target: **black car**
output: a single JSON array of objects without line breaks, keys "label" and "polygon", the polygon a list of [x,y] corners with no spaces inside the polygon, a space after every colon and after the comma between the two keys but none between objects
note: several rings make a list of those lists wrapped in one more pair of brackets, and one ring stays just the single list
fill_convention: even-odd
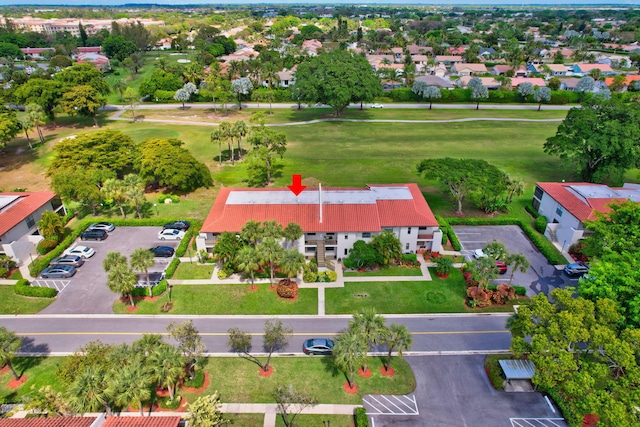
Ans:
[{"label": "black car", "polygon": [[84,260],[81,256],[73,255],[65,255],[65,256],[53,259],[51,262],[51,266],[69,265],[78,268],[84,264]]},{"label": "black car", "polygon": [[188,230],[191,224],[187,221],[180,220],[174,222],[168,223],[163,226],[163,229],[174,229],[184,231]]},{"label": "black car", "polygon": [[308,355],[332,355],[332,350],[334,346],[334,341],[329,339],[321,338],[313,338],[305,341],[303,345],[303,352]]},{"label": "black car", "polygon": [[157,246],[152,248],[149,250],[153,253],[155,257],[171,257],[174,255],[175,251],[172,247],[166,246]]},{"label": "black car", "polygon": [[93,230],[87,230],[80,235],[81,240],[102,240],[107,239],[108,235],[107,231],[103,230],[95,229]]}]

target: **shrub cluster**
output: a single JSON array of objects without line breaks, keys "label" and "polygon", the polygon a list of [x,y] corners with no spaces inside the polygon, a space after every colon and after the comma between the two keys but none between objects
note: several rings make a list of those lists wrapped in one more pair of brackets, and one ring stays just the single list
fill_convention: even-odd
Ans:
[{"label": "shrub cluster", "polygon": [[[449,90],[441,90],[441,98],[432,101],[435,103],[467,103],[476,102],[471,98],[472,90],[464,88],[456,88]],[[483,99],[482,102],[493,103],[522,103],[522,97],[514,90],[490,90],[488,99]],[[552,91],[548,104],[561,105],[572,103],[580,103],[580,93],[567,91]],[[398,88],[391,90],[389,94],[392,100],[398,102],[419,102],[423,101],[428,102],[428,100],[422,98],[416,94],[409,88]],[[527,103],[537,103],[531,96]]]},{"label": "shrub cluster", "polygon": [[335,282],[337,279],[337,273],[333,271],[327,271],[323,272],[319,272],[317,275],[317,282]]},{"label": "shrub cluster", "polygon": [[525,210],[535,219],[539,217],[540,215],[533,207],[532,205],[528,204],[526,205],[525,206]]},{"label": "shrub cluster", "polygon": [[535,230],[542,234],[546,231],[547,225],[547,219],[545,216],[539,215],[535,220]]},{"label": "shrub cluster", "polygon": [[57,296],[57,290],[53,288],[45,287],[31,286],[26,279],[20,279],[14,286],[14,292],[19,295],[32,297],[53,298]]},{"label": "shrub cluster", "polygon": [[361,407],[355,409],[355,417],[354,415],[355,422],[355,426],[358,427],[369,427],[368,417],[366,413],[366,409]]},{"label": "shrub cluster", "polygon": [[[526,296],[526,288],[522,286],[518,286],[514,285],[512,287],[515,292],[515,295],[520,296]],[[492,290],[493,291],[497,290],[497,285],[490,284],[487,288],[488,290]]]},{"label": "shrub cluster", "polygon": [[53,240],[43,239],[38,243],[36,248],[38,253],[41,255],[45,255],[46,254],[55,248],[58,244],[57,240]]},{"label": "shrub cluster", "polygon": [[[156,297],[161,295],[167,290],[168,284],[167,280],[161,280],[157,285],[152,287],[152,296]],[[145,285],[145,287],[136,287],[132,293],[132,296],[137,297],[143,297],[148,296],[148,289]]]},{"label": "shrub cluster", "polygon": [[158,203],[165,204],[167,199],[171,200],[171,203],[179,203],[180,201],[180,197],[176,195],[174,195],[162,193],[158,198]]},{"label": "shrub cluster", "polygon": [[440,216],[436,216],[437,221],[440,226],[440,228],[443,232],[443,242],[444,240],[444,235],[446,235],[452,246],[454,250],[458,251],[461,250],[461,245],[453,229],[447,220]]},{"label": "shrub cluster", "polygon": [[289,299],[295,299],[298,294],[298,284],[293,280],[287,279],[283,279],[278,282],[276,291],[279,297]]},{"label": "shrub cluster", "polygon": [[180,263],[180,262],[179,258],[175,257],[170,263],[165,271],[165,278],[167,279],[171,279],[175,273]]}]

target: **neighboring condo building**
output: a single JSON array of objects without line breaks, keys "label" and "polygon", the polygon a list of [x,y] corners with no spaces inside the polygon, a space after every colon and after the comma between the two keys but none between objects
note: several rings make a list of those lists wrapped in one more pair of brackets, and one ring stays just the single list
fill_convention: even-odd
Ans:
[{"label": "neighboring condo building", "polygon": [[244,225],[251,220],[261,222],[274,220],[284,227],[291,222],[299,224],[304,232],[303,237],[297,240],[294,246],[307,257],[317,257],[319,265],[323,265],[324,261],[347,257],[354,243],[359,240],[371,241],[372,237],[386,230],[394,232],[401,242],[404,254],[424,250],[441,251],[442,232],[430,208],[416,184],[397,184],[379,185],[375,184],[360,188],[308,188],[297,197],[288,188],[259,189],[237,188],[222,188],[206,219],[196,240],[198,251],[205,249],[210,253],[217,236],[225,231],[239,233]]},{"label": "neighboring condo building", "polygon": [[551,241],[562,250],[566,251],[571,245],[576,243],[589,232],[585,228],[584,221],[596,219],[596,212],[604,213],[610,211],[609,204],[629,200],[640,203],[640,185],[634,184],[625,184],[620,188],[613,188],[605,185],[579,182],[572,183],[544,182],[537,182],[532,204],[535,210],[541,215],[545,216],[547,220],[547,227],[544,234]]},{"label": "neighboring condo building", "polygon": [[8,22],[15,28],[30,32],[53,34],[61,32],[67,32],[76,37],[80,37],[80,23],[82,23],[83,27],[88,35],[93,35],[103,29],[111,31],[112,23],[115,22],[121,25],[129,25],[139,23],[146,27],[151,25],[164,26],[164,21],[157,21],[152,19],[132,18],[123,18],[115,20],[111,19],[61,19],[53,18],[49,19],[37,18],[26,16],[19,18],[6,18],[0,14],[0,27],[7,27]]}]

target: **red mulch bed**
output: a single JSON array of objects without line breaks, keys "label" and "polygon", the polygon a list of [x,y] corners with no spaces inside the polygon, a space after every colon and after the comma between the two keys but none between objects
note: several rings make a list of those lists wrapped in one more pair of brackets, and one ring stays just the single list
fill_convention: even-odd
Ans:
[{"label": "red mulch bed", "polygon": [[250,285],[249,284],[248,291],[250,292],[254,292],[259,290],[259,286],[258,288],[257,286],[253,287]]},{"label": "red mulch bed", "polygon": [[0,370],[0,375],[4,374],[8,372],[9,372],[9,368],[8,365],[3,366]]},{"label": "red mulch bed", "polygon": [[207,372],[204,372],[204,382],[201,388],[193,388],[181,386],[181,389],[187,392],[200,393],[206,390],[206,389],[210,384],[210,380],[209,376]]},{"label": "red mulch bed", "polygon": [[159,397],[165,397],[169,396],[169,392],[167,389],[163,389],[159,387],[156,390],[156,396]]},{"label": "red mulch bed", "polygon": [[449,276],[448,272],[447,274],[440,274],[436,273],[436,276],[439,278],[444,279],[449,277]]},{"label": "red mulch bed", "polygon": [[264,371],[261,367],[259,370],[259,375],[263,377],[268,377],[272,375],[274,371],[273,366],[270,365],[267,371]]},{"label": "red mulch bed", "polygon": [[380,373],[384,376],[386,376],[390,377],[395,375],[395,371],[394,371],[393,367],[389,367],[388,371],[383,365],[380,369]]},{"label": "red mulch bed", "polygon": [[7,384],[8,388],[12,389],[16,389],[25,383],[28,379],[26,375],[22,375],[17,381],[16,379],[12,377],[11,381]]},{"label": "red mulch bed", "polygon": [[348,381],[344,383],[343,388],[347,393],[352,394],[356,394],[358,391],[358,385],[354,383],[353,389],[351,386],[350,388],[350,386]]},{"label": "red mulch bed", "polygon": [[368,368],[367,369],[365,372],[362,368],[357,372],[360,377],[365,378],[370,378],[372,374],[372,370]]},{"label": "red mulch bed", "polygon": [[135,305],[134,306],[128,305],[127,304],[126,310],[129,314],[130,313],[137,311],[139,307]]}]

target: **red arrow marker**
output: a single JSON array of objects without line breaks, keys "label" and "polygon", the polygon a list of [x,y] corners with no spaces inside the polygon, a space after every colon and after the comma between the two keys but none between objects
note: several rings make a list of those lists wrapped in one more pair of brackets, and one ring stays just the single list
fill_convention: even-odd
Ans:
[{"label": "red arrow marker", "polygon": [[297,196],[307,187],[303,185],[302,185],[301,181],[302,179],[300,174],[296,174],[292,175],[292,185],[288,186],[287,187]]}]

